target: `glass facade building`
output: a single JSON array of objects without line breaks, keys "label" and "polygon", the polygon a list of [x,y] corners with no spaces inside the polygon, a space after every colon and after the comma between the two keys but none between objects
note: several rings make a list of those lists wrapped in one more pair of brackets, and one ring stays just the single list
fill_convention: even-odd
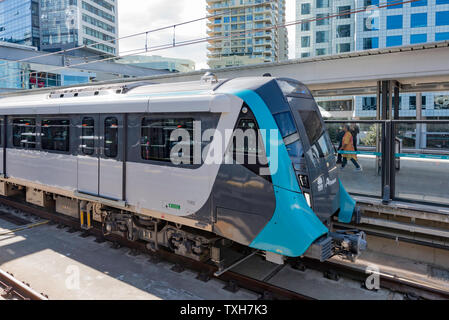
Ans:
[{"label": "glass facade building", "polygon": [[[59,51],[85,45],[93,45],[86,49],[70,52],[70,54],[92,56],[92,53],[100,55],[116,55],[118,51],[118,43],[112,39],[118,38],[117,0],[0,0],[0,41],[8,42],[25,45],[34,46],[44,51]],[[100,41],[106,41],[106,43],[94,44]]]},{"label": "glass facade building", "polygon": [[[398,1],[388,0],[331,0],[327,1],[317,0],[297,0],[296,11],[297,20],[312,19],[338,14],[338,17],[328,19],[328,23],[309,21],[306,29],[300,23],[296,28],[296,58],[303,58],[347,52],[408,45],[430,42],[449,40],[449,0],[422,0],[414,2],[380,8],[377,6],[384,6]],[[423,116],[432,118],[449,117],[448,93],[423,93]],[[352,97],[354,108],[352,117],[359,118],[376,118],[376,96],[358,96]],[[416,94],[401,94],[400,117],[416,117]],[[369,6],[373,6],[368,11],[345,15],[350,11]],[[342,98],[328,98],[337,100]]]},{"label": "glass facade building", "polygon": [[[58,51],[84,45],[90,46],[88,51],[104,55],[116,55],[118,52],[118,43],[112,39],[118,38],[118,29],[117,6],[116,0],[40,0],[40,9],[41,49],[47,51]],[[80,55],[90,55],[82,50],[75,52]],[[107,43],[94,44],[101,41]]]},{"label": "glass facade building", "polygon": [[40,34],[39,27],[39,0],[4,0],[0,2],[0,41],[26,45],[38,47],[39,45]]}]

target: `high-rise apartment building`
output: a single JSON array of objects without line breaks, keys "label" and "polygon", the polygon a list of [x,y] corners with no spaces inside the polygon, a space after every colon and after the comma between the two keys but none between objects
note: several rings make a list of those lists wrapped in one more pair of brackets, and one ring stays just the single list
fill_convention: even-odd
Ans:
[{"label": "high-rise apartment building", "polygon": [[[297,20],[304,20],[311,19],[316,21],[305,22],[296,26],[296,58],[302,58],[335,54],[360,50],[365,50],[415,44],[438,41],[449,40],[449,0],[424,0],[396,5],[398,0],[296,0],[296,14]],[[339,117],[346,118],[350,110],[355,118],[371,118],[376,116],[377,96],[359,96],[355,97],[343,97],[327,99],[319,103]],[[422,101],[423,105],[423,117],[449,117],[449,104],[443,101],[449,101],[448,93],[423,93]],[[401,94],[400,111],[400,117],[416,117],[416,94]],[[368,6],[370,10],[353,14],[351,12]],[[337,14],[339,17],[326,18]],[[387,6],[382,8],[378,6]]]},{"label": "high-rise apartment building", "polygon": [[[50,51],[58,51],[84,45],[94,45],[85,50],[80,50],[75,53],[78,55],[88,55],[88,52],[103,55],[116,55],[118,52],[118,42],[112,40],[118,37],[118,27],[117,0],[40,0],[40,18],[41,50]],[[93,44],[104,40],[107,43]]]},{"label": "high-rise apartment building", "polygon": [[249,64],[282,61],[288,59],[288,40],[286,28],[274,28],[285,24],[285,0],[207,0],[207,11],[210,16],[208,24],[208,36],[213,38],[208,41],[208,63],[211,68],[219,68]]}]

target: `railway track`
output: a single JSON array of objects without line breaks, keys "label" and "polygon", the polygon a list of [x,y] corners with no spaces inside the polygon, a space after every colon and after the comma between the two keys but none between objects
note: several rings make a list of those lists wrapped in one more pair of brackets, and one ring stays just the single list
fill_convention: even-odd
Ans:
[{"label": "railway track", "polygon": [[[449,300],[449,291],[444,291],[431,285],[416,281],[411,279],[401,278],[394,275],[383,272],[378,272],[381,288],[387,289],[393,292],[403,293],[406,299],[446,300]],[[321,263],[311,259],[305,258],[301,260],[302,267],[309,268],[320,271],[330,279],[337,280],[341,277],[361,282],[362,287],[365,286],[365,282],[368,275],[365,270],[355,267],[348,266],[333,262],[327,262]]]},{"label": "railway track", "polygon": [[[133,242],[116,235],[103,236],[101,230],[95,228],[84,232],[84,236],[94,236],[99,241],[111,241],[115,247],[126,247],[138,253],[144,253],[149,255],[152,261],[164,261],[174,264],[174,271],[179,272],[188,269],[198,273],[198,279],[204,281],[214,278],[227,282],[227,289],[231,291],[243,288],[259,294],[261,299],[289,300],[314,300],[310,297],[281,287],[273,285],[262,280],[258,280],[232,271],[228,271],[218,277],[213,274],[218,270],[216,266],[200,262],[160,249],[155,253],[148,250],[144,242]],[[449,292],[421,283],[408,279],[399,278],[393,275],[380,273],[380,280],[381,288],[403,294],[405,298],[414,299],[449,299]],[[295,269],[306,268],[322,272],[325,277],[336,280],[341,277],[357,281],[363,284],[367,277],[365,270],[332,262],[321,263],[311,259],[304,258],[290,261]],[[71,218],[33,206],[19,199],[0,197],[0,203],[12,207],[48,220],[61,226],[66,226],[73,230],[83,231],[80,227],[79,222]]]},{"label": "railway track", "polygon": [[31,288],[26,284],[16,279],[13,275],[6,272],[0,269],[0,294],[4,299],[11,300],[48,300],[48,297],[43,295],[44,294],[39,293]]},{"label": "railway track", "polygon": [[[147,249],[146,244],[141,242],[130,241],[117,235],[110,235],[104,236],[100,229],[95,228],[88,231],[84,231],[84,237],[93,236],[97,238],[98,242],[109,241],[113,243],[114,247],[118,248],[122,246],[136,251],[136,252],[148,254],[153,261],[165,261],[174,264],[174,271],[181,272],[187,268],[198,273],[198,279],[204,281],[214,278],[218,279],[227,283],[226,290],[233,291],[243,288],[259,294],[261,299],[292,300],[314,300],[313,298],[255,279],[230,271],[218,276],[213,275],[219,270],[216,266],[200,262],[181,256],[175,254],[166,250],[160,249],[155,253]],[[23,201],[16,199],[0,197],[0,203],[8,206],[37,216],[50,221],[50,223],[68,227],[74,230],[83,231],[80,226],[79,222],[69,217],[63,216],[29,204]]]}]

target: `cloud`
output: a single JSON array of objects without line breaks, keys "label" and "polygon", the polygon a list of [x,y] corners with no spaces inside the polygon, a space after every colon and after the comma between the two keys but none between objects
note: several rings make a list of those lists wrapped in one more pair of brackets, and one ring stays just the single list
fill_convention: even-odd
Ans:
[{"label": "cloud", "polygon": [[[168,26],[200,18],[207,16],[206,5],[206,0],[118,0],[119,26],[119,35],[120,37]],[[207,42],[198,44],[150,52],[144,55],[158,55],[178,58],[189,59],[195,61],[197,69],[207,68]],[[207,19],[175,27],[176,40],[177,42],[203,38],[207,37]],[[154,32],[148,34],[148,44],[150,48],[162,45],[170,45],[173,41],[173,28]],[[126,51],[145,48],[146,38],[145,34],[133,38],[121,40],[119,44],[121,54],[126,54]],[[294,21],[294,4],[295,0],[287,0],[287,21]],[[291,45],[295,43],[290,40],[290,53],[295,51]],[[290,28],[289,33],[292,40],[291,34],[294,33],[294,28]]]}]

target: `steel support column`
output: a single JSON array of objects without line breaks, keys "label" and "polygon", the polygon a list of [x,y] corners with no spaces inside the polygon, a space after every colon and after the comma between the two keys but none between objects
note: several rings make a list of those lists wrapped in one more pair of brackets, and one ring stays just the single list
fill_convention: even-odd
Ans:
[{"label": "steel support column", "polygon": [[381,146],[382,154],[382,198],[384,203],[388,203],[394,198],[395,192],[395,144],[396,130],[394,122],[391,120],[399,120],[400,94],[400,86],[398,82],[393,80],[386,80],[384,81],[378,82],[378,97],[380,110],[377,111],[377,118],[383,120],[390,120],[383,125],[382,132]]}]

